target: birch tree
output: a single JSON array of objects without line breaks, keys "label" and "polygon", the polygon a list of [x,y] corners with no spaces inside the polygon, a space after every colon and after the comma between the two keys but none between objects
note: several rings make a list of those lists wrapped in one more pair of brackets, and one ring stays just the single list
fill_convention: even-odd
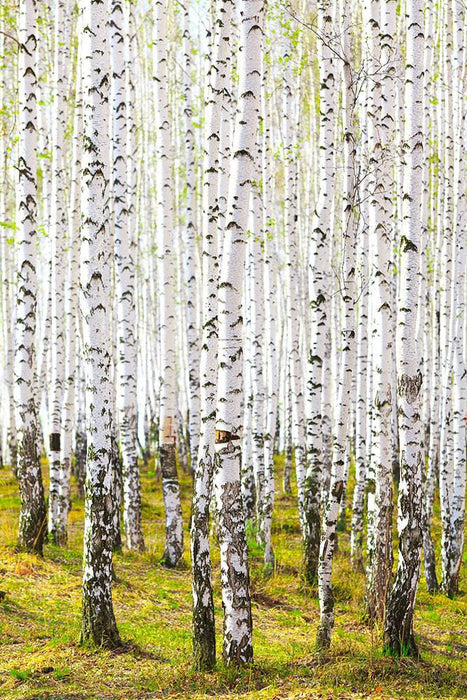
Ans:
[{"label": "birch tree", "polygon": [[188,413],[189,441],[191,461],[191,471],[195,469],[197,459],[200,428],[200,382],[198,369],[199,365],[200,353],[198,292],[198,272],[196,190],[196,165],[192,86],[193,75],[192,71],[189,3],[187,1],[184,8],[183,44],[184,60],[183,102],[184,127],[186,147],[186,185],[187,189],[186,214],[186,221],[184,229],[185,256],[184,267],[184,282],[186,290],[186,326],[187,337],[186,341],[188,365]]},{"label": "birch tree", "polygon": [[39,429],[37,409],[35,341],[36,337],[37,300],[36,252],[37,193],[37,114],[36,110],[37,92],[36,64],[37,46],[36,0],[20,0],[18,34],[20,43],[19,60],[19,130],[17,208],[18,226],[16,252],[16,278],[17,282],[14,375],[15,426],[17,433],[17,469],[21,502],[19,526],[19,547],[41,554],[46,530],[46,513],[39,452]]},{"label": "birch tree", "polygon": [[133,116],[128,108],[128,97],[135,97],[131,93],[133,63],[132,59],[133,41],[133,29],[130,24],[131,7],[126,3],[114,0],[111,9],[111,70],[113,189],[113,207],[115,234],[115,284],[117,311],[117,401],[120,431],[120,446],[122,458],[123,511],[126,545],[131,550],[143,551],[144,545],[141,523],[141,500],[137,444],[137,386],[136,382],[137,364],[135,290],[135,259],[136,251],[134,209],[134,182],[135,178]]},{"label": "birch tree", "polygon": [[277,316],[277,262],[273,236],[273,221],[268,213],[272,211],[273,193],[270,158],[271,140],[271,121],[266,94],[268,72],[265,64],[263,78],[262,105],[263,125],[262,162],[262,182],[264,243],[263,247],[264,263],[265,337],[266,350],[265,394],[264,453],[265,487],[262,508],[262,529],[265,546],[264,557],[265,564],[270,567],[274,565],[274,554],[272,549],[271,534],[274,502],[275,482],[274,455],[274,441],[277,427],[278,389]]},{"label": "birch tree", "polygon": [[332,224],[331,213],[334,178],[334,126],[336,103],[336,74],[335,57],[330,43],[333,37],[333,3],[329,0],[321,0],[318,4],[318,31],[323,40],[318,42],[320,78],[320,127],[319,144],[320,156],[319,165],[320,173],[319,177],[320,189],[312,226],[312,270],[309,276],[310,287],[308,292],[312,317],[312,341],[309,355],[307,401],[307,445],[309,465],[306,473],[305,492],[306,530],[304,541],[304,574],[307,581],[314,584],[317,580],[320,534],[320,488],[324,478],[325,432],[323,428],[323,415],[326,410],[325,392],[329,390],[328,382],[323,382],[327,335],[329,324],[328,276],[326,272],[326,265],[329,258]]},{"label": "birch tree", "polygon": [[[70,200],[68,218],[68,235],[67,280],[65,286],[65,301],[64,305],[65,325],[65,363],[63,404],[61,418],[61,439],[59,487],[57,541],[65,545],[68,539],[67,521],[71,498],[70,487],[73,453],[73,429],[79,415],[75,410],[79,384],[77,376],[79,368],[77,359],[78,349],[78,322],[79,236],[81,207],[80,198],[80,185],[83,143],[81,138],[82,120],[81,70],[77,70],[71,158],[72,162],[71,171]],[[76,440],[74,448],[76,464],[79,470],[74,472],[80,475],[80,441]]]},{"label": "birch tree", "polygon": [[400,451],[400,477],[398,503],[398,531],[399,543],[397,571],[387,605],[384,627],[384,647],[388,653],[396,656],[407,655],[419,655],[413,632],[413,614],[420,570],[421,524],[422,508],[421,473],[423,462],[423,440],[421,420],[421,389],[423,378],[420,357],[421,348],[416,335],[416,309],[415,302],[418,298],[420,246],[425,245],[420,235],[423,150],[423,61],[424,25],[423,2],[416,0],[406,7],[406,41],[405,95],[406,117],[404,136],[405,150],[403,167],[404,181],[403,217],[400,244],[398,319],[396,343],[398,408]]},{"label": "birch tree", "polygon": [[241,397],[242,385],[242,297],[246,234],[252,183],[256,178],[254,154],[258,135],[261,86],[261,67],[263,4],[261,0],[243,0],[240,6],[241,34],[241,50],[239,58],[239,90],[226,221],[221,243],[222,259],[219,282],[219,300],[218,373],[216,419],[216,457],[218,461],[214,479],[217,506],[221,562],[222,596],[224,611],[224,658],[227,663],[246,663],[253,659],[251,609],[245,525],[240,486],[240,473],[242,414]]},{"label": "birch tree", "polygon": [[392,471],[391,467],[393,390],[392,385],[392,291],[391,287],[393,226],[392,183],[394,127],[395,116],[393,106],[395,102],[394,80],[393,37],[395,32],[396,12],[395,1],[387,0],[382,4],[372,0],[370,17],[372,42],[370,47],[372,52],[370,74],[374,74],[370,110],[370,167],[374,168],[374,191],[369,203],[370,223],[370,235],[376,239],[374,287],[374,296],[372,342],[373,347],[372,414],[372,447],[371,458],[374,463],[372,470],[374,478],[369,488],[368,503],[367,568],[367,612],[370,619],[383,619],[387,594],[390,584],[392,565]]},{"label": "birch tree", "polygon": [[157,131],[157,220],[158,250],[160,358],[160,389],[159,444],[166,523],[166,543],[163,559],[167,566],[174,567],[183,555],[183,528],[180,495],[176,462],[177,420],[176,387],[176,349],[174,256],[173,235],[174,199],[173,192],[171,120],[168,89],[167,29],[167,3],[163,0],[158,0],[155,4],[154,31],[154,54]]},{"label": "birch tree", "polygon": [[[342,247],[343,255],[340,285],[344,310],[344,317],[341,330],[340,348],[341,356],[335,423],[333,430],[333,458],[329,494],[324,510],[318,569],[318,588],[320,608],[320,621],[317,634],[317,648],[325,649],[329,647],[334,618],[334,603],[331,584],[332,563],[336,539],[336,528],[339,509],[345,487],[346,462],[350,459],[347,436],[355,355],[355,254],[357,219],[356,212],[357,185],[356,176],[355,92],[352,67],[353,61],[351,41],[348,28],[344,27],[344,119],[345,189],[342,222]],[[343,9],[343,18],[351,17],[349,4],[345,3]]]},{"label": "birch tree", "polygon": [[51,540],[58,544],[63,544],[63,534],[59,524],[60,494],[61,413],[63,405],[65,372],[65,329],[64,306],[66,259],[67,215],[65,189],[66,183],[66,171],[65,167],[66,149],[65,135],[67,119],[66,93],[69,68],[70,13],[64,0],[58,0],[55,7],[54,20],[54,92],[52,142],[52,171],[51,198],[54,203],[51,219],[52,228],[51,295],[51,353],[50,430],[48,450],[49,462],[49,512],[48,523]]},{"label": "birch tree", "polygon": [[[452,98],[453,162],[453,187],[452,276],[449,290],[449,352],[445,369],[451,405],[449,420],[452,442],[452,452],[442,451],[445,458],[440,465],[440,495],[442,526],[441,553],[442,575],[442,588],[449,597],[456,595],[459,588],[459,579],[464,539],[465,502],[467,445],[466,440],[467,407],[466,366],[464,357],[463,334],[465,327],[465,289],[466,275],[465,252],[465,227],[467,218],[465,176],[465,158],[462,145],[466,134],[466,114],[463,102],[456,93]],[[463,38],[465,22],[465,9],[461,4],[452,3],[452,15],[448,11],[448,21],[452,20],[452,65],[453,77],[462,87],[465,83],[465,48]],[[446,436],[446,430],[441,427],[441,435]]]},{"label": "birch tree", "polygon": [[80,302],[83,325],[83,338],[86,387],[86,421],[87,447],[83,573],[83,608],[81,641],[90,641],[99,646],[114,648],[121,645],[113,610],[111,590],[112,573],[113,519],[112,495],[113,491],[112,411],[113,401],[110,369],[112,344],[110,332],[111,304],[111,268],[112,238],[110,226],[110,173],[108,131],[109,117],[110,62],[107,8],[105,2],[87,1],[83,4],[83,169],[81,189],[81,290]]},{"label": "birch tree", "polygon": [[217,329],[218,237],[220,176],[220,144],[221,114],[229,85],[231,21],[234,9],[233,0],[223,0],[216,5],[214,46],[206,93],[206,142],[204,159],[202,264],[203,278],[202,319],[202,334],[200,364],[200,407],[201,425],[198,452],[195,470],[191,534],[191,546],[193,573],[193,640],[195,667],[202,669],[212,668],[216,659],[215,644],[214,611],[211,582],[211,566],[209,544],[209,514],[214,466],[215,420],[217,376]]}]

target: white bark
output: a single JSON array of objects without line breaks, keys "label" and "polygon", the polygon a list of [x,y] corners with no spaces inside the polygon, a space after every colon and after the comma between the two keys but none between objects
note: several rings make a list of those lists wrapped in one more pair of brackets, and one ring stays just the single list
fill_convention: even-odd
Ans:
[{"label": "white bark", "polygon": [[200,362],[200,409],[201,427],[195,473],[191,534],[191,548],[193,572],[193,642],[195,667],[202,669],[212,668],[216,657],[215,644],[214,611],[211,582],[211,567],[209,543],[209,510],[211,498],[214,460],[216,392],[217,384],[217,352],[218,314],[217,295],[218,273],[218,240],[220,145],[221,113],[228,84],[231,22],[234,6],[232,0],[223,0],[216,6],[216,35],[206,94],[207,121],[204,167],[203,208],[202,272],[203,286],[202,309],[202,336]]},{"label": "white bark", "polygon": [[370,131],[370,168],[374,169],[374,191],[370,200],[370,226],[369,237],[376,238],[375,269],[372,295],[374,299],[372,331],[373,360],[372,365],[372,455],[374,480],[369,481],[367,547],[367,612],[370,619],[383,619],[392,570],[392,440],[393,392],[392,383],[393,353],[392,318],[393,314],[391,280],[393,272],[392,252],[393,242],[394,212],[392,204],[395,119],[394,106],[395,100],[393,46],[396,17],[396,4],[394,0],[385,0],[381,6],[378,0],[372,0],[370,18],[372,38],[371,49],[372,53],[371,72],[374,76],[369,119]]},{"label": "white bark", "polygon": [[218,386],[216,416],[216,454],[218,461],[215,477],[215,488],[218,511],[221,559],[222,594],[224,609],[224,658],[227,663],[245,663],[252,660],[252,624],[245,526],[240,488],[240,472],[242,416],[241,396],[242,392],[242,298],[246,235],[248,222],[249,200],[252,184],[256,177],[254,158],[259,125],[261,82],[262,26],[263,0],[243,0],[240,6],[241,28],[241,48],[239,68],[240,82],[226,221],[221,247],[222,259],[219,288]]},{"label": "white bark", "polygon": [[[57,540],[62,543],[67,542],[67,520],[71,502],[70,483],[73,447],[73,429],[77,416],[75,411],[77,378],[77,366],[76,357],[78,350],[77,343],[78,325],[77,321],[78,313],[79,246],[80,208],[80,183],[82,175],[82,141],[80,137],[83,125],[82,115],[81,72],[78,70],[74,111],[70,199],[68,218],[68,242],[67,277],[65,285],[64,313],[65,317],[65,358],[64,393],[61,420],[60,467],[58,490]],[[77,445],[75,449],[75,458],[78,464],[81,455]]]},{"label": "white bark", "polygon": [[116,326],[117,341],[116,354],[117,404],[118,409],[120,446],[122,463],[123,513],[126,546],[131,550],[143,551],[144,545],[141,523],[141,500],[137,443],[137,356],[136,333],[135,282],[136,235],[134,214],[135,164],[135,140],[132,110],[127,107],[133,104],[134,95],[133,82],[133,28],[130,22],[131,7],[119,0],[113,0],[111,10],[111,49],[112,159],[113,209],[115,233],[115,287],[117,311]]},{"label": "white bark", "polygon": [[[449,333],[448,337],[449,353],[445,368],[447,390],[450,400],[450,415],[444,416],[449,425],[452,442],[452,452],[448,457],[447,450],[441,450],[445,458],[440,465],[440,494],[442,525],[441,558],[442,570],[442,589],[451,598],[458,592],[464,535],[466,475],[466,448],[467,398],[466,365],[463,353],[463,328],[466,312],[466,265],[465,230],[467,222],[464,141],[466,134],[466,113],[461,100],[455,92],[453,98],[453,154],[453,187],[452,276],[449,291]],[[461,85],[465,85],[465,51],[463,37],[465,11],[461,4],[453,3],[453,54],[452,58],[453,78]],[[441,436],[447,439],[446,426],[441,425]]]},{"label": "white bark", "polygon": [[196,195],[195,142],[193,119],[192,73],[189,4],[187,0],[184,9],[183,49],[184,55],[183,111],[184,115],[184,144],[186,156],[186,219],[184,227],[185,260],[184,269],[184,282],[186,298],[186,320],[188,371],[188,418],[189,440],[191,463],[191,471],[195,470],[198,455],[200,424],[200,379],[199,375],[200,345],[198,295],[198,283],[199,269],[197,247]]},{"label": "white bark", "polygon": [[19,129],[17,207],[18,230],[16,241],[16,276],[17,280],[15,346],[14,357],[14,385],[15,419],[17,435],[17,465],[21,505],[19,527],[19,547],[41,553],[46,526],[46,513],[38,444],[39,432],[35,386],[36,363],[35,348],[37,301],[36,244],[37,188],[36,155],[37,133],[36,106],[36,49],[37,43],[36,0],[21,0],[19,7],[19,19],[18,34],[20,43],[19,64]]},{"label": "white bark", "polygon": [[407,43],[404,103],[406,111],[405,138],[403,219],[400,243],[400,281],[396,346],[400,459],[400,477],[398,507],[398,524],[399,546],[397,571],[386,609],[384,640],[386,650],[393,655],[418,655],[413,632],[413,614],[420,570],[421,524],[422,510],[421,473],[424,458],[422,425],[420,420],[422,375],[421,348],[416,335],[417,323],[415,302],[418,298],[420,247],[426,244],[421,238],[421,208],[423,145],[423,39],[424,25],[423,2],[415,0],[407,6]]},{"label": "white bark", "polygon": [[[334,603],[331,585],[332,564],[335,546],[337,521],[346,481],[346,465],[349,461],[348,438],[351,395],[355,358],[355,255],[357,219],[356,134],[354,110],[356,102],[356,94],[354,90],[353,58],[348,27],[344,29],[344,41],[345,61],[343,65],[344,81],[344,162],[345,174],[342,228],[342,276],[340,282],[344,314],[341,330],[340,347],[341,354],[333,439],[333,449],[330,488],[323,519],[318,570],[318,588],[320,608],[320,622],[317,635],[317,646],[325,650],[329,647],[334,619]],[[349,4],[344,3],[343,17],[347,18],[351,16]]]},{"label": "white bark", "polygon": [[[272,549],[271,534],[275,488],[274,457],[274,441],[276,434],[276,426],[278,406],[278,386],[279,380],[277,342],[278,325],[277,320],[278,310],[277,267],[276,254],[272,232],[271,213],[273,205],[273,189],[270,162],[270,115],[267,109],[267,102],[264,96],[265,89],[263,89],[263,141],[262,154],[263,194],[264,269],[265,338],[264,336],[266,370],[265,379],[264,465],[265,475],[264,501],[262,507],[262,528],[265,547],[264,556],[265,564],[271,567],[274,563],[274,554]],[[265,72],[264,80],[265,86],[267,74]]]},{"label": "white bark", "polygon": [[110,226],[110,172],[108,136],[109,110],[110,60],[107,32],[108,13],[105,3],[88,0],[83,5],[83,174],[81,182],[81,264],[80,268],[81,288],[80,303],[83,320],[83,342],[86,386],[86,419],[87,449],[83,570],[83,613],[81,638],[99,646],[116,647],[120,642],[113,611],[111,591],[113,531],[113,507],[112,432],[113,428],[111,371],[112,338],[110,333],[112,309],[111,304],[111,272],[112,236]]},{"label": "white bark", "polygon": [[52,541],[57,544],[64,544],[63,534],[60,527],[59,510],[61,434],[61,416],[65,386],[65,328],[64,305],[66,258],[67,217],[66,198],[66,152],[65,134],[67,118],[66,92],[67,86],[66,82],[69,69],[70,25],[71,16],[65,0],[57,0],[55,7],[54,24],[54,93],[52,139],[52,176],[51,199],[53,203],[51,216],[52,260],[51,283],[51,367],[49,403],[50,422],[48,451],[49,463],[49,509],[48,528]]},{"label": "white bark", "polygon": [[159,443],[166,525],[166,544],[163,559],[168,566],[174,567],[183,555],[183,529],[180,494],[176,465],[175,452],[177,436],[176,364],[175,283],[173,234],[174,220],[174,199],[172,169],[173,155],[171,129],[171,119],[168,89],[167,0],[158,0],[155,4],[154,39],[154,56],[157,135],[157,218],[159,302],[160,374]]},{"label": "white bark", "polygon": [[321,0],[318,4],[318,32],[325,39],[318,42],[318,49],[320,76],[320,122],[319,145],[320,153],[319,176],[320,190],[312,225],[312,254],[309,296],[312,315],[312,340],[309,357],[307,403],[307,447],[309,464],[305,484],[306,531],[304,539],[304,576],[311,583],[316,582],[318,565],[320,529],[320,492],[326,479],[326,458],[329,417],[328,397],[329,391],[329,365],[326,357],[329,340],[329,306],[328,271],[332,231],[332,219],[331,215],[335,177],[334,152],[334,134],[336,99],[335,57],[329,44],[333,35],[333,3],[329,0]]},{"label": "white bark", "polygon": [[368,345],[368,307],[369,289],[368,278],[369,274],[368,257],[368,228],[365,221],[359,236],[359,245],[358,249],[360,285],[359,301],[357,305],[358,316],[356,346],[356,388],[355,411],[355,484],[352,505],[351,538],[351,555],[353,567],[358,570],[363,570],[363,536],[365,488],[367,468],[367,445],[369,434],[367,427],[367,418],[368,414],[367,405]]}]

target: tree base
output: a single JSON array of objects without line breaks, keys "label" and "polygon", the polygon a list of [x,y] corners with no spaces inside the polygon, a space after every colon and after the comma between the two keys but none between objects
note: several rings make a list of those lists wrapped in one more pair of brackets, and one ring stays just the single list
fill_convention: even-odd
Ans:
[{"label": "tree base", "polygon": [[214,610],[199,612],[198,616],[194,611],[193,646],[193,666],[194,670],[203,672],[210,671],[215,667],[216,661],[215,627],[214,625]]},{"label": "tree base", "polygon": [[271,545],[267,545],[264,551],[264,555],[263,560],[264,558],[263,573],[267,576],[271,576],[274,574],[275,566],[275,557],[274,552]]},{"label": "tree base", "polygon": [[242,643],[231,642],[229,645],[224,644],[223,658],[225,665],[240,667],[253,662],[253,647],[251,643],[246,641]]},{"label": "tree base", "polygon": [[67,532],[66,529],[57,529],[52,535],[52,542],[58,547],[66,547],[68,540]]},{"label": "tree base", "polygon": [[383,650],[384,655],[395,658],[408,657],[418,659],[420,659],[420,653],[412,633],[408,638],[402,639],[395,635],[386,631],[385,630]]},{"label": "tree base", "polygon": [[320,624],[318,627],[316,639],[315,648],[319,655],[325,655],[329,651],[331,643],[331,630],[326,626]]},{"label": "tree base", "polygon": [[45,513],[41,521],[39,521],[37,526],[28,526],[22,527],[21,518],[20,514],[20,531],[18,541],[17,549],[24,552],[36,554],[38,556],[43,557],[43,546],[47,539],[47,534],[46,530],[47,526],[47,517]]},{"label": "tree base", "polygon": [[[453,577],[448,580],[443,580],[441,588],[442,592],[450,599],[455,598],[459,591],[458,582],[458,577]],[[437,592],[438,589],[428,592],[433,593]]]},{"label": "tree base", "polygon": [[180,562],[182,558],[183,552],[181,552],[174,557],[170,552],[165,551],[160,560],[160,564],[166,568],[173,569],[177,567]]},{"label": "tree base", "polygon": [[358,554],[358,556],[353,557],[351,561],[353,571],[359,573],[365,573],[365,570],[362,556]]},{"label": "tree base", "polygon": [[159,450],[165,515],[166,535],[166,540],[164,553],[161,561],[163,565],[169,568],[175,568],[183,555],[183,531],[180,492],[177,472],[175,443],[161,443]]},{"label": "tree base", "polygon": [[428,593],[431,595],[436,595],[439,591],[439,586],[437,581],[436,574],[434,577],[430,577],[430,575],[426,575],[426,581]]},{"label": "tree base", "polygon": [[90,611],[83,611],[82,627],[79,639],[79,644],[84,645],[108,649],[110,650],[119,648],[123,646],[117,628],[113,613],[108,614],[105,619],[98,619],[90,615]]},{"label": "tree base", "polygon": [[131,545],[127,542],[127,547],[128,551],[130,551],[140,553],[144,553],[146,550],[145,544],[143,539],[142,539],[138,542],[132,542]]}]

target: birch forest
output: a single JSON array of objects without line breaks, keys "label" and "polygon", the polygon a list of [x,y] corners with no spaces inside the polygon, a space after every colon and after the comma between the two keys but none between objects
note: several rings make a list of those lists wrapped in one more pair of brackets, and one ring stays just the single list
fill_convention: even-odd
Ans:
[{"label": "birch forest", "polygon": [[464,553],[467,435],[467,4],[459,0],[1,0],[0,15],[0,696],[12,698],[157,698],[161,697],[344,698],[467,697],[467,559]]}]

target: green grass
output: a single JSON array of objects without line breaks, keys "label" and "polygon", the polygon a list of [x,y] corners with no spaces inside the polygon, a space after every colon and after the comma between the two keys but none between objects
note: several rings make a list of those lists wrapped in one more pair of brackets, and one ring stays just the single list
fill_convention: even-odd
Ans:
[{"label": "green grass", "polygon": [[[429,596],[422,578],[418,597],[415,625],[422,661],[386,659],[381,652],[381,629],[366,627],[363,616],[364,577],[352,571],[348,559],[349,533],[340,533],[334,572],[336,621],[331,652],[325,660],[317,657],[313,649],[319,612],[315,591],[304,586],[300,579],[300,537],[295,496],[276,495],[273,535],[277,563],[273,576],[267,576],[253,533],[249,532],[254,628],[255,664],[241,670],[224,667],[220,661],[212,674],[194,673],[191,667],[191,596],[187,530],[185,563],[176,571],[165,570],[159,563],[165,545],[161,485],[154,480],[154,471],[143,474],[144,528],[147,550],[143,555],[124,553],[115,556],[116,583],[113,588],[115,611],[125,649],[113,653],[79,646],[83,502],[74,500],[70,518],[70,542],[67,550],[47,545],[43,559],[14,551],[19,507],[16,483],[8,471],[0,471],[0,696],[11,698],[187,698],[216,697],[285,698],[467,698],[467,608],[465,594],[465,562],[459,595],[454,601],[441,595]],[[222,621],[218,551],[213,549],[218,655],[220,659]],[[190,507],[190,478],[182,475],[183,513],[187,525]],[[438,544],[440,537],[439,511],[435,513],[434,531]]]}]

